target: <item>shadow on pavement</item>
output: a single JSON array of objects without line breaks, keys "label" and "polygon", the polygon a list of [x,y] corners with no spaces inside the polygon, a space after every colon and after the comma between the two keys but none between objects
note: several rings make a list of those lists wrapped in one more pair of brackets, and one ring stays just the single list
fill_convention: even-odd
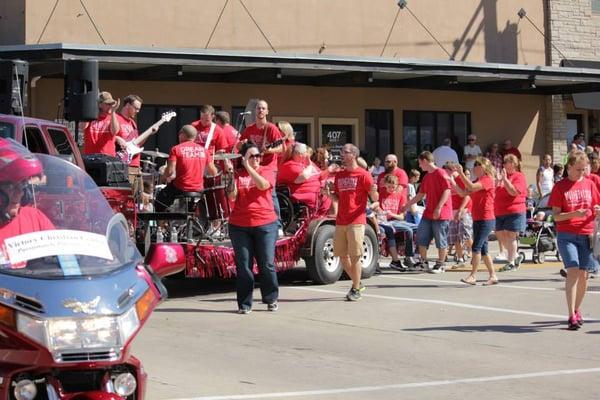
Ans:
[{"label": "shadow on pavement", "polygon": [[447,331],[461,332],[465,333],[474,332],[490,332],[511,333],[515,334],[524,333],[536,333],[547,329],[559,327],[561,324],[566,326],[566,322],[554,321],[549,322],[544,322],[532,323],[536,325],[525,325],[521,326],[515,325],[480,325],[448,326],[437,327],[417,328],[412,328],[404,329],[404,331],[415,332],[424,332]]}]

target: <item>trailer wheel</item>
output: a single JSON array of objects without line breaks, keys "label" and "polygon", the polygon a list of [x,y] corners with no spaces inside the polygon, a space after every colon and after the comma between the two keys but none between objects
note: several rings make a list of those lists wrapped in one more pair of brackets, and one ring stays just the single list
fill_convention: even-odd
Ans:
[{"label": "trailer wheel", "polygon": [[321,225],[318,229],[315,236],[313,255],[305,259],[308,276],[317,284],[329,284],[338,281],[342,273],[343,268],[338,257],[334,257],[333,253],[333,249],[335,226],[331,225]]},{"label": "trailer wheel", "polygon": [[364,279],[370,278],[375,272],[378,265],[379,257],[378,248],[378,239],[376,234],[370,225],[366,225],[365,233],[365,237],[363,243],[363,255],[361,260],[362,266],[361,278]]}]

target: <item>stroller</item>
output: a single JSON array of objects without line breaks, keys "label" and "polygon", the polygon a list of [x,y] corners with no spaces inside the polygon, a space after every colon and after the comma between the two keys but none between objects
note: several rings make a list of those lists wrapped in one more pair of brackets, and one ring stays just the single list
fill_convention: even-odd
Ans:
[{"label": "stroller", "polygon": [[[527,225],[525,230],[519,238],[518,250],[532,249],[532,261],[535,263],[544,263],[546,253],[551,252],[555,252],[556,257],[560,262],[560,256],[557,245],[555,227],[550,207],[547,206],[549,195],[545,195],[539,202],[528,214]],[[519,250],[519,254],[525,261],[525,253]]]}]

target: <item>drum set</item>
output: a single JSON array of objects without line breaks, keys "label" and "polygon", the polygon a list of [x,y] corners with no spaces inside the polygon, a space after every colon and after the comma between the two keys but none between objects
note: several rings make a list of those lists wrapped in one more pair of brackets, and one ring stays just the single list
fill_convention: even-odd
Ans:
[{"label": "drum set", "polygon": [[[192,199],[185,196],[177,199],[169,209],[169,213],[184,213],[188,216],[186,221],[179,220],[178,235],[179,238],[187,237],[196,240],[222,241],[228,238],[228,220],[231,210],[231,205],[226,193],[226,187],[231,184],[232,175],[219,172],[216,176],[204,176],[204,189],[201,196]],[[166,185],[167,179],[164,175],[165,165],[158,167],[162,163],[159,159],[166,159],[170,155],[157,151],[143,151],[142,154],[148,157],[141,160],[141,167],[134,185],[134,199],[138,213],[153,213],[157,195]],[[213,156],[213,160],[217,161],[232,160],[240,157],[240,154],[226,153],[218,153]],[[170,220],[169,226],[174,227],[178,220]],[[194,230],[193,235],[185,231],[190,229]],[[191,217],[195,221],[189,221]]]}]

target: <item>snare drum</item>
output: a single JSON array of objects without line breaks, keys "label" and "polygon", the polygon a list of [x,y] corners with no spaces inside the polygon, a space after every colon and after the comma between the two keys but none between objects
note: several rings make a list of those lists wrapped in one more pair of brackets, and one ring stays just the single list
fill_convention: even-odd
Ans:
[{"label": "snare drum", "polygon": [[225,183],[221,174],[210,177],[204,177],[204,194],[203,199],[206,215],[208,220],[224,220],[230,215],[230,209],[225,190]]}]

